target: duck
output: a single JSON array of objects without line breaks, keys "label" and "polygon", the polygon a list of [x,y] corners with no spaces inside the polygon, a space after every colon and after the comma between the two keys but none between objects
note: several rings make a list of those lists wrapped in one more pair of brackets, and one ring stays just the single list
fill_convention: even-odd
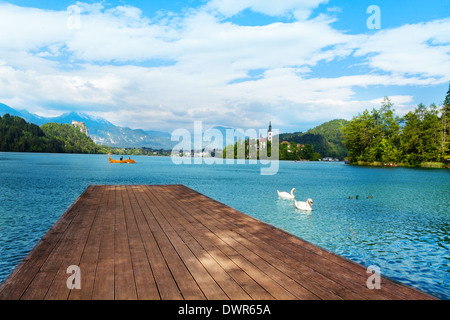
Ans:
[{"label": "duck", "polygon": [[359,199],[359,195],[358,195],[355,197],[350,196],[348,199]]},{"label": "duck", "polygon": [[295,207],[300,210],[308,211],[312,211],[313,201],[312,199],[309,199],[305,202],[295,201]]},{"label": "duck", "polygon": [[287,192],[281,192],[277,190],[278,196],[281,198],[291,200],[295,199],[295,197],[294,193],[296,192],[296,189],[294,188],[292,189],[290,194]]}]

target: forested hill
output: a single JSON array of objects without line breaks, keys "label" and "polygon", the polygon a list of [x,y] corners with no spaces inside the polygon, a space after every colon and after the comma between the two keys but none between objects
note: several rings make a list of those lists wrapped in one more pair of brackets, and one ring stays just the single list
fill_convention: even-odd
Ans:
[{"label": "forested hill", "polygon": [[314,147],[314,151],[319,153],[324,157],[330,157],[342,159],[349,154],[342,141],[343,129],[348,122],[349,121],[343,119],[337,119],[325,123],[306,132],[307,133],[297,132],[298,133],[280,134],[279,138],[280,142],[284,141],[293,142],[301,144],[309,144]]},{"label": "forested hill", "polygon": [[28,123],[23,119],[17,116],[12,116],[6,114],[0,118],[0,151],[13,152],[31,152],[54,153],[102,153],[101,147],[96,145],[93,141],[78,129],[69,125],[55,124],[47,124],[40,127],[34,124]]},{"label": "forested hill", "polygon": [[101,147],[94,143],[92,139],[88,137],[85,133],[80,131],[80,129],[68,124],[48,123],[41,126],[41,130],[42,129],[46,136],[54,138],[61,142],[63,145],[65,153],[76,153],[93,154],[100,153]]},{"label": "forested hill", "polygon": [[34,124],[28,123],[22,118],[6,114],[2,117],[0,117],[0,151],[17,152],[36,152],[51,153],[64,152],[64,146],[62,142],[53,137],[47,136],[41,128]]}]

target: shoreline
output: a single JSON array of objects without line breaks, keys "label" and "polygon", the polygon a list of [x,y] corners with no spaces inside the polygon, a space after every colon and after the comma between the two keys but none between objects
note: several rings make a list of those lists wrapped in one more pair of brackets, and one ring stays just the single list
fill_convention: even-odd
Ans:
[{"label": "shoreline", "polygon": [[[392,167],[413,168],[434,169],[450,169],[450,165],[447,167],[445,163],[437,162],[426,162],[422,163],[418,166],[414,166],[408,165],[401,163],[393,163],[369,162],[362,161],[352,162],[347,162],[346,160],[338,161],[323,161],[301,160],[293,160],[281,159],[277,161],[284,162],[305,162],[328,163],[344,163],[348,165],[355,166],[381,167],[385,168]],[[107,155],[107,153],[79,153],[57,152],[53,153],[43,152],[29,152],[7,151],[0,151],[0,153],[10,153],[33,154],[46,154],[87,155]],[[129,154],[124,154],[122,155],[133,156],[156,157],[170,158],[170,155],[156,154],[149,155]],[[204,157],[185,157],[188,158],[206,158]],[[113,155],[119,155],[122,153],[113,153]],[[226,161],[226,158],[221,158]]]},{"label": "shoreline", "polygon": [[352,162],[348,163],[349,165],[360,166],[381,167],[393,167],[414,168],[419,168],[440,169],[446,169],[446,165],[444,163],[438,162],[424,162],[417,166],[407,165],[403,163],[384,163],[375,161],[375,162],[358,161],[356,162]]}]

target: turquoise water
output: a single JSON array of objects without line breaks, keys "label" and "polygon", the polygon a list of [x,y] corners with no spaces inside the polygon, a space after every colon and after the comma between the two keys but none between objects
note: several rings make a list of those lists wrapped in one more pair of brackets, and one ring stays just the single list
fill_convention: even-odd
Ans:
[{"label": "turquoise water", "polygon": [[[134,157],[138,163],[134,165],[109,164],[107,156],[97,155],[31,154],[0,153],[0,282],[4,281],[14,268],[38,242],[82,192],[91,184],[183,184],[219,201],[322,247],[366,266],[378,265],[383,275],[415,287],[442,299],[450,299],[450,236],[450,170],[355,167],[337,163],[281,162],[278,174],[273,176],[260,176],[260,165],[174,165],[170,158]],[[291,202],[279,199],[275,190],[290,191],[294,186],[297,190],[297,199],[303,201],[311,197],[314,201],[313,211],[309,214],[296,210]],[[359,200],[351,200],[347,197],[360,195]],[[365,199],[372,194],[374,199]]]}]

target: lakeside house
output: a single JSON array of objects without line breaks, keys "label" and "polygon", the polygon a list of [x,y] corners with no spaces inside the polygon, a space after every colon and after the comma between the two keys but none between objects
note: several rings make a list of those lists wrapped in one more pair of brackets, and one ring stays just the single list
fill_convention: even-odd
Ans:
[{"label": "lakeside house", "polygon": [[340,160],[338,158],[326,157],[322,159],[322,161],[331,162],[339,162]]}]

